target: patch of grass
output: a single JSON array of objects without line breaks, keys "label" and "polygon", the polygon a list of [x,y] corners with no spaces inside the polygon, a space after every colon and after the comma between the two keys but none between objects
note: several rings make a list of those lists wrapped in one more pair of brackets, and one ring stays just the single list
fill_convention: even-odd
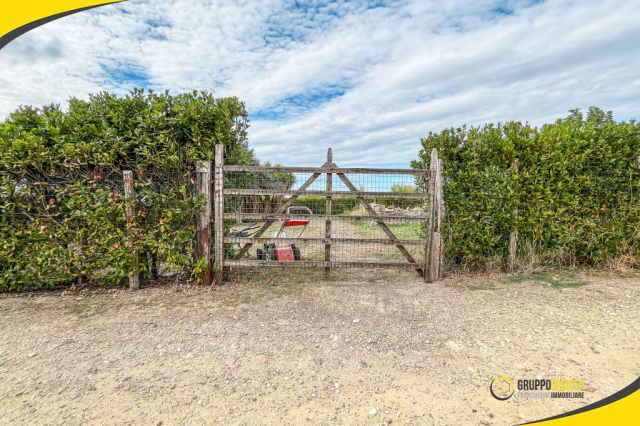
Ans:
[{"label": "patch of grass", "polygon": [[484,290],[497,290],[497,288],[494,284],[490,283],[480,283],[482,284],[476,286],[472,285],[468,285],[469,290],[473,291]]},{"label": "patch of grass", "polygon": [[393,223],[388,225],[397,238],[402,239],[416,239],[420,238],[420,223]]},{"label": "patch of grass", "polygon": [[383,261],[394,261],[399,260],[401,261],[405,259],[403,255],[399,251],[395,250],[397,251],[383,252],[374,252],[370,253],[370,256],[374,258],[379,259]]},{"label": "patch of grass", "polygon": [[361,360],[359,362],[362,367],[367,368],[370,366],[365,362]]},{"label": "patch of grass", "polygon": [[[399,239],[416,239],[420,238],[420,223],[388,223],[387,226],[394,234]],[[357,227],[359,235],[366,237],[370,237],[373,230],[380,230],[378,225],[371,226],[368,221],[350,221],[349,223]]]},{"label": "patch of grass", "polygon": [[324,255],[325,255],[323,250],[317,250],[307,255],[305,260],[312,261],[324,261]]},{"label": "patch of grass", "polygon": [[570,273],[568,274],[532,274],[531,278],[536,282],[544,284],[556,289],[580,287],[589,283],[582,281],[571,281],[575,279],[575,274]]},{"label": "patch of grass", "polygon": [[512,283],[520,283],[528,281],[533,281],[537,283],[557,289],[568,288],[576,288],[588,284],[588,282],[576,280],[575,273],[562,271],[559,271],[558,273],[522,275],[513,275],[506,278],[503,282]]},{"label": "patch of grass", "polygon": [[532,279],[528,276],[524,275],[514,275],[507,277],[504,281],[504,282],[511,283],[520,283],[525,282],[530,280]]}]

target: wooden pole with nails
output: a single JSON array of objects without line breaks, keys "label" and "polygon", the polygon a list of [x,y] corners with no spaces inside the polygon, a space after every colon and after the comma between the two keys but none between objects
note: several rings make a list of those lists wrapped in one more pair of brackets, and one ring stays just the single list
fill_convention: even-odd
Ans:
[{"label": "wooden pole with nails", "polygon": [[224,159],[224,145],[218,143],[215,147],[214,190],[214,202],[215,216],[214,220],[215,258],[215,280],[218,285],[222,284],[224,272],[224,261],[225,257],[224,250],[224,197],[223,193],[224,185],[224,173],[223,169]]},{"label": "wooden pole with nails", "polygon": [[[517,253],[518,229],[516,224],[512,230],[509,237],[509,246],[508,269],[509,272],[513,272],[516,269]],[[517,180],[518,168],[518,159],[512,159],[511,166],[513,175]],[[514,219],[517,225],[518,212],[517,206],[514,210]]]},{"label": "wooden pole with nails", "polygon": [[[127,201],[125,209],[125,215],[127,222],[128,233],[133,226],[133,220],[135,215],[134,202],[135,195],[133,183],[133,172],[129,170],[125,170],[123,173],[123,179],[125,195]],[[139,276],[138,272],[139,262],[137,250],[134,248],[135,242],[134,237],[130,235],[128,239],[129,249],[131,255],[133,259],[133,264],[130,269],[128,279],[129,277],[129,285],[130,289],[139,289]]]},{"label": "wooden pole with nails", "polygon": [[203,273],[203,281],[204,285],[210,285],[212,281],[211,242],[211,212],[212,208],[211,197],[211,162],[206,160],[197,172],[197,194],[204,197],[204,202],[197,220],[197,260],[206,259],[206,268]]}]

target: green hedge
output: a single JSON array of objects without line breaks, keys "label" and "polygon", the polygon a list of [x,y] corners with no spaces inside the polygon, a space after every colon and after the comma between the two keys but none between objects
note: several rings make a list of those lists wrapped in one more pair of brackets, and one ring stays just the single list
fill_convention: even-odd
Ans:
[{"label": "green hedge", "polygon": [[[574,111],[573,116],[538,129],[518,122],[470,128],[447,129],[438,134],[431,133],[421,141],[422,147],[418,160],[412,162],[413,168],[428,168],[432,149],[437,147],[440,158],[444,158],[445,199],[447,210],[443,232],[445,239],[448,260],[458,264],[495,256],[507,257],[509,233],[517,227],[519,235],[519,251],[526,245],[537,248],[543,253],[563,251],[581,262],[599,264],[620,256],[638,256],[638,235],[640,224],[640,171],[638,159],[640,155],[640,126],[636,121],[616,123],[611,119],[585,121]],[[515,158],[519,161],[517,169],[510,167]],[[514,208],[519,212],[516,220]]]},{"label": "green hedge", "polygon": [[[41,108],[21,107],[0,124],[0,290],[32,288],[92,280],[99,282],[123,282],[135,261],[130,254],[132,247],[140,253],[139,272],[143,278],[150,275],[150,257],[157,258],[158,262],[197,280],[202,269],[193,256],[195,241],[195,218],[201,202],[195,196],[195,171],[199,161],[213,160],[215,144],[225,144],[225,163],[247,165],[255,162],[247,143],[246,132],[248,121],[244,105],[235,98],[215,98],[205,92],[186,93],[175,96],[136,89],[123,98],[101,92],[86,101],[71,98],[67,111],[53,105]],[[137,215],[127,231],[124,217],[125,202],[122,179],[122,170],[134,170],[136,198],[132,201]]]}]

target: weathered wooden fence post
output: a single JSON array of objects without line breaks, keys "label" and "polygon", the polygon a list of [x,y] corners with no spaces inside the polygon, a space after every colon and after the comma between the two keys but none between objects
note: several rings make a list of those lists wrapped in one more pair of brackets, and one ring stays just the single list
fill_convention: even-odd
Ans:
[{"label": "weathered wooden fence post", "polygon": [[[514,219],[516,224],[510,234],[509,241],[508,271],[512,273],[515,269],[517,260],[517,251],[518,231],[517,226],[518,210],[517,206],[514,210]],[[513,159],[511,163],[512,173],[512,178],[517,180],[518,172],[518,159]]]},{"label": "weathered wooden fence post", "polygon": [[[133,226],[133,220],[135,215],[134,204],[135,200],[134,199],[133,172],[126,169],[123,173],[123,179],[126,202],[125,213],[128,231],[128,233]],[[134,248],[135,242],[135,236],[129,235],[128,240],[129,250],[134,262],[129,273],[129,285],[131,289],[139,289],[139,278],[138,269],[139,263],[137,250]]]},{"label": "weathered wooden fence post", "polygon": [[[430,281],[431,282],[437,281],[440,273],[440,248],[441,240],[439,231],[441,219],[439,215],[439,185],[440,175],[439,170],[440,164],[437,149],[433,148],[431,155],[431,162],[430,167],[434,169],[433,190],[432,188],[434,206],[433,210],[434,214],[434,224],[432,228],[431,256]],[[437,216],[437,224],[435,221]]]},{"label": "weathered wooden fence post", "polygon": [[428,216],[425,255],[425,260],[424,281],[430,283],[436,280],[438,275],[438,267],[439,255],[437,251],[439,244],[439,233],[435,232],[437,224],[436,220],[437,188],[437,183],[438,175],[437,171],[438,167],[438,157],[437,150],[434,148],[431,153],[431,159],[429,171],[428,202]]},{"label": "weathered wooden fence post", "polygon": [[433,196],[431,191],[434,172],[430,170],[429,176],[428,191],[427,220],[427,224],[425,248],[425,263],[423,272],[423,276],[424,282],[433,282],[430,280],[431,274],[430,272],[431,268],[431,251],[433,235],[433,227],[434,223],[433,218],[433,207],[434,203]]},{"label": "weathered wooden fence post", "polygon": [[441,225],[445,217],[446,211],[444,196],[444,187],[445,183],[442,174],[444,167],[444,160],[440,158],[438,159],[437,178],[436,180],[437,190],[438,225],[437,231],[438,233],[438,270],[437,279],[442,278],[444,267],[444,241]]},{"label": "weathered wooden fence post", "polygon": [[[332,223],[330,218],[327,218],[325,224],[325,238],[330,240],[332,231]],[[332,199],[331,195],[326,195],[326,215],[332,215]],[[325,261],[331,261],[331,243],[326,241],[325,246]],[[326,181],[326,191],[332,191],[332,174],[327,172]],[[327,154],[327,165],[330,169],[333,165],[332,156],[332,150],[333,149],[329,148]],[[325,266],[324,277],[326,281],[330,279],[331,266]]]},{"label": "weathered wooden fence post", "polygon": [[206,259],[206,268],[203,274],[203,284],[210,285],[212,281],[211,252],[211,213],[212,209],[211,196],[211,162],[207,161],[197,170],[197,196],[204,196],[204,202],[197,220],[197,260]]},{"label": "weathered wooden fence post", "polygon": [[224,183],[224,173],[223,169],[224,161],[224,145],[218,143],[215,147],[215,161],[214,184],[214,210],[215,214],[214,219],[215,256],[216,284],[222,284],[224,272],[224,261],[225,257],[224,248],[224,197],[223,193]]}]

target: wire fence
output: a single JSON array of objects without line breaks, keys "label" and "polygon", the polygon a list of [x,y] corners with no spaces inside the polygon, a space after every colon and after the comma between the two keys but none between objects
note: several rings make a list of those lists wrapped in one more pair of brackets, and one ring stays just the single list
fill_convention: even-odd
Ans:
[{"label": "wire fence", "polygon": [[221,279],[221,270],[228,266],[317,266],[325,268],[325,278],[329,278],[331,267],[409,267],[426,278],[425,272],[429,267],[429,217],[433,220],[435,212],[428,214],[430,201],[435,202],[435,187],[421,192],[421,184],[431,171],[419,170],[340,168],[333,163],[331,149],[323,168],[288,167],[249,167],[223,166],[221,156],[216,155],[215,176],[223,181],[215,188],[216,204],[215,233],[219,233],[223,223],[232,227],[223,240],[215,241],[218,248],[223,242],[233,247],[225,250],[225,257],[215,257],[217,281]]},{"label": "wire fence", "polygon": [[[123,283],[134,274],[143,279],[178,273],[190,279],[199,280],[216,255],[215,244],[209,248],[210,263],[202,262],[198,252],[198,219],[206,209],[216,210],[199,193],[197,171],[186,173],[162,171],[148,172],[132,171],[131,193],[127,195],[123,172],[98,170],[84,173],[4,179],[3,187],[10,188],[2,199],[2,242],[0,287],[4,289],[95,283]],[[418,267],[424,267],[428,195],[415,190],[415,175],[347,173],[344,177],[358,187],[355,193],[333,173],[333,191],[331,211],[327,212],[327,200],[325,195],[301,195],[298,191],[314,174],[309,172],[283,173],[268,170],[259,173],[231,171],[224,173],[224,191],[236,189],[266,191],[265,194],[230,194],[224,196],[224,260],[273,260],[284,266],[292,266],[273,258],[273,250],[284,247],[295,248],[295,266],[318,266],[318,262],[326,262],[326,248],[330,245],[332,266],[363,266],[367,265],[408,266],[407,254]],[[256,230],[266,225],[261,238],[277,239],[273,241],[256,240],[253,248],[235,258]],[[327,190],[327,177],[319,176],[305,188],[307,194]],[[267,221],[264,216],[276,213],[289,216]],[[340,218],[331,221],[331,235],[327,238],[327,222],[333,215]],[[379,218],[383,218],[386,231],[380,227]],[[398,244],[402,244],[404,253],[398,250]],[[126,217],[129,208],[132,216]]]},{"label": "wire fence", "polygon": [[[588,260],[636,253],[640,224],[640,166],[631,160],[625,167],[611,167],[603,162],[568,164],[563,168],[540,170],[538,164],[487,165],[478,169],[455,161],[440,169],[418,170],[339,168],[335,164],[318,168],[221,166],[221,192],[216,192],[214,172],[204,185],[198,186],[198,171],[132,171],[131,193],[127,196],[122,171],[95,170],[66,175],[0,176],[2,187],[0,211],[0,289],[66,285],[83,282],[123,283],[134,273],[143,279],[176,273],[189,280],[202,280],[204,272],[218,266],[228,273],[229,266],[336,267],[406,267],[424,274],[436,258],[448,267],[456,267],[474,259],[509,259],[535,241],[545,250],[568,249]],[[212,240],[205,256],[197,247],[204,234]],[[198,224],[205,211],[211,212],[211,226],[203,228]],[[442,242],[433,243],[436,233]],[[222,208],[216,211],[216,200]]]},{"label": "wire fence", "polygon": [[[304,195],[294,198],[298,188],[312,177],[312,173],[283,174],[273,179],[266,179],[249,172],[225,172],[225,188],[279,192],[283,195],[224,195],[224,215],[231,223],[230,236],[237,236],[237,242],[233,243],[237,253],[244,243],[239,239],[253,236],[267,221],[262,219],[275,213],[299,215],[293,219],[281,218],[270,223],[261,236],[278,241],[261,241],[243,255],[243,259],[264,259],[262,253],[274,244],[276,248],[294,245],[301,252],[296,266],[309,266],[325,260],[326,221],[331,220],[331,261],[344,262],[344,266],[361,266],[367,263],[396,263],[400,266],[410,266],[406,259],[386,233],[378,224],[376,216],[384,220],[387,227],[418,263],[424,264],[428,193],[415,192],[415,177],[410,175],[368,174],[349,173],[344,176],[359,189],[359,194],[372,210],[373,216],[347,186],[337,177],[332,179],[332,190],[346,193],[331,198],[331,212],[327,213],[327,198],[323,195]],[[326,176],[320,176],[306,188],[306,193],[327,191]],[[394,189],[412,192],[386,194]],[[409,194],[414,198],[393,198],[398,195]],[[370,196],[371,192],[382,194],[377,196]]]},{"label": "wire fence", "polygon": [[[126,198],[122,172],[107,172],[98,170],[86,173],[63,175],[51,175],[43,173],[36,177],[3,177],[2,185],[5,190],[0,211],[0,289],[16,289],[84,283],[119,283],[126,279],[133,267],[142,278],[157,277],[163,273],[188,271],[196,261],[193,251],[198,201],[194,192],[193,176],[163,172],[152,174],[135,173],[133,181],[134,196]],[[136,215],[129,221],[124,213],[129,205]]]}]

